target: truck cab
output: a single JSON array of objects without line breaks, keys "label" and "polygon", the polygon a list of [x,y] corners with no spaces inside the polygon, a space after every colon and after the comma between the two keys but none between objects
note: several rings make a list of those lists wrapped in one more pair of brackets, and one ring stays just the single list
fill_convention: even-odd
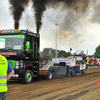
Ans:
[{"label": "truck cab", "polygon": [[0,30],[0,55],[2,55],[6,57],[8,61],[11,65],[13,68],[15,72],[15,75],[14,73],[13,77],[17,77],[22,79],[22,82],[26,83],[30,83],[32,81],[32,77],[37,77],[39,73],[39,41],[40,35],[32,32],[28,30],[16,30],[18,29],[14,30],[13,29],[11,30]]},{"label": "truck cab", "polygon": [[84,54],[84,50],[77,50],[75,54],[76,60],[76,64],[79,64],[80,66],[80,70],[84,71],[87,67],[87,64],[85,63],[86,61],[86,55]]}]

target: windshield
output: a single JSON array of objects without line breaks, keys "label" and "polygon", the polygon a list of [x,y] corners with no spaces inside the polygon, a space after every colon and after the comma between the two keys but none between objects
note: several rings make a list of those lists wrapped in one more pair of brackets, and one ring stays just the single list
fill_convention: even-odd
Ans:
[{"label": "windshield", "polygon": [[76,60],[81,61],[82,59],[82,57],[78,56],[77,55]]},{"label": "windshield", "polygon": [[76,55],[83,54],[85,52],[82,50],[77,50],[76,53]]},{"label": "windshield", "polygon": [[[14,36],[8,35],[10,36],[0,36],[0,49],[11,49],[16,50],[17,49],[18,50],[23,49],[23,45],[24,39],[23,37],[19,35]],[[24,36],[24,35],[23,34],[23,36]],[[17,37],[16,38],[16,36],[17,36]]]}]

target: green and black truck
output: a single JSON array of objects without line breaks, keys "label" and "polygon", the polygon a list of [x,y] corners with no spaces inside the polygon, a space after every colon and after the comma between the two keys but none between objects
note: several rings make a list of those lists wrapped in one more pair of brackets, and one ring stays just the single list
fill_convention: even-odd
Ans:
[{"label": "green and black truck", "polygon": [[27,84],[32,82],[33,77],[41,76],[45,77],[44,76],[49,79],[53,78],[52,77],[52,74],[50,70],[50,63],[47,68],[47,65],[42,71],[42,67],[46,65],[44,64],[47,64],[48,58],[50,57],[44,56],[41,58],[40,59],[39,50],[40,45],[39,47],[40,42],[39,44],[40,38],[40,34],[34,33],[28,30],[29,29],[25,30],[16,30],[18,29],[14,30],[13,29],[11,30],[0,30],[0,55],[2,55],[6,57],[8,61],[11,65],[13,68],[15,72],[16,73],[12,76],[15,77],[16,77],[22,80],[23,83],[27,83]]}]

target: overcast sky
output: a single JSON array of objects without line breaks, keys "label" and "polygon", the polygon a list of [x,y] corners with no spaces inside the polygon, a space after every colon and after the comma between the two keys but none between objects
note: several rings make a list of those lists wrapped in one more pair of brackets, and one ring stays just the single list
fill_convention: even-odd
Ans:
[{"label": "overcast sky", "polygon": [[[75,12],[68,9],[67,11],[62,10],[60,7],[56,8],[47,8],[47,9],[44,13],[42,23],[43,24],[41,29],[40,32],[40,49],[42,52],[43,48],[50,47],[54,49],[56,48],[56,27],[55,23],[58,23],[57,30],[58,37],[57,40],[57,48],[60,50],[64,50],[67,52],[69,52],[71,46],[72,50],[72,53],[76,51],[77,50],[84,50],[86,54],[87,50],[88,50],[88,54],[91,55],[95,52],[95,48],[99,45],[100,45],[100,24],[99,15],[97,15],[99,17],[95,17],[96,15],[94,8],[93,8],[96,4],[100,5],[98,1],[100,0],[95,0],[97,1],[94,6],[91,3],[88,9],[85,13],[84,15],[80,15],[75,13]],[[8,0],[0,0],[0,29],[13,29],[14,27],[14,21],[12,16],[10,13],[9,9],[9,5]],[[34,12],[31,7],[32,5],[31,1],[28,6],[22,16],[20,21],[20,25],[19,28],[22,29],[28,29],[34,32],[36,32],[36,30]],[[75,18],[75,20],[72,19]],[[77,18],[78,17],[80,18]]]}]

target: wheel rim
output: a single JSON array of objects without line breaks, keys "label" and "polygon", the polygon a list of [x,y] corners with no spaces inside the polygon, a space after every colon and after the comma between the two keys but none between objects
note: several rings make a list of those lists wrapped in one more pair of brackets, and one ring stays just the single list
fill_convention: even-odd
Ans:
[{"label": "wheel rim", "polygon": [[27,75],[27,80],[30,81],[32,76],[31,75],[29,72]]},{"label": "wheel rim", "polygon": [[50,71],[49,75],[49,79],[53,78],[52,77],[52,73]]},{"label": "wheel rim", "polygon": [[73,77],[75,74],[75,72],[73,72]]}]

